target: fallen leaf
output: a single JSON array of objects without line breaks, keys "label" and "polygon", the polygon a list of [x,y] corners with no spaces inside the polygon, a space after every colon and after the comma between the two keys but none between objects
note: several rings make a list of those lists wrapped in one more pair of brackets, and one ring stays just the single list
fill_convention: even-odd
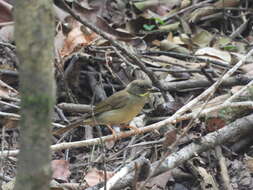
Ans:
[{"label": "fallen leaf", "polygon": [[171,171],[166,171],[168,172],[165,172],[151,179],[149,183],[146,186],[147,189],[155,190],[162,189],[166,189],[166,185],[169,179],[172,178]]},{"label": "fallen leaf", "polygon": [[246,156],[245,160],[244,161],[246,166],[249,170],[251,173],[252,175],[253,171],[253,158],[249,156]]},{"label": "fallen leaf", "polygon": [[12,13],[12,5],[8,4],[6,1],[2,0],[0,0],[0,23],[12,21],[13,20]]},{"label": "fallen leaf", "polygon": [[200,49],[195,52],[195,55],[205,57],[205,58],[216,59],[223,61],[227,63],[231,63],[231,57],[230,53],[229,53],[226,51],[224,51],[217,49],[209,47],[205,47]]},{"label": "fallen leaf", "polygon": [[253,63],[249,63],[251,64],[244,64],[241,68],[245,73],[246,76],[251,77],[253,74]]},{"label": "fallen leaf", "polygon": [[88,31],[84,33],[81,29],[81,24],[80,26],[73,28],[68,34],[65,40],[64,41],[64,45],[60,53],[61,56],[63,57],[67,56],[74,51],[81,48],[82,47],[86,46],[92,43],[93,40],[97,38],[97,37],[96,33],[92,32],[88,32]]},{"label": "fallen leaf", "polygon": [[195,35],[194,36],[192,39],[192,41],[194,44],[199,46],[200,47],[204,47],[209,46],[210,43],[213,38],[213,35],[207,31],[205,30],[203,30],[201,31]]},{"label": "fallen leaf", "polygon": [[51,165],[53,173],[52,177],[55,179],[61,180],[67,182],[68,180],[69,175],[70,177],[71,172],[69,170],[69,162],[65,160],[53,160],[51,163]]},{"label": "fallen leaf", "polygon": [[225,126],[226,122],[222,119],[218,117],[214,118],[211,118],[206,121],[206,127],[208,131],[209,132],[213,132],[218,130],[219,129],[223,128]]},{"label": "fallen leaf", "polygon": [[174,142],[175,142],[175,141],[177,137],[177,131],[175,130],[173,130],[165,134],[165,140],[163,142],[163,148],[167,148],[168,147]]},{"label": "fallen leaf", "polygon": [[178,45],[174,43],[167,40],[162,40],[160,44],[160,48],[163,50],[170,51],[168,50],[177,52],[181,53],[190,54],[190,51],[184,47]]},{"label": "fallen leaf", "polygon": [[[84,178],[89,186],[93,186],[103,181],[104,181],[104,171],[102,170],[97,170],[96,168],[92,168],[87,174]],[[107,180],[111,178],[114,174],[113,172],[108,172],[107,170],[106,174],[107,176]]]}]

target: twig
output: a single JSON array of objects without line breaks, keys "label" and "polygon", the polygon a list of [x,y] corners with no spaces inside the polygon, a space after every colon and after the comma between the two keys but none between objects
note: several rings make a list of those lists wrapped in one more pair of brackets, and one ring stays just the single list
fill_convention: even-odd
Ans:
[{"label": "twig", "polygon": [[[112,188],[116,183],[124,178],[124,176],[128,175],[130,173],[135,169],[135,165],[136,165],[140,166],[140,169],[142,164],[143,165],[149,163],[149,161],[143,157],[142,157],[140,158],[139,159],[134,161],[135,162],[132,162],[124,167],[111,178],[107,181],[107,186],[106,190],[108,190]],[[100,190],[104,190],[104,186],[103,188],[98,189]]]},{"label": "twig", "polygon": [[[152,68],[153,71],[157,71],[164,72],[173,73],[171,74],[176,73],[199,73],[203,72],[199,69],[173,69],[157,68]],[[209,69],[204,71],[208,73],[213,73],[213,70]]]},{"label": "twig", "polygon": [[14,104],[5,102],[0,100],[0,104],[6,105],[17,109],[21,109],[19,108],[21,107]]},{"label": "twig", "polygon": [[93,106],[89,105],[81,104],[65,103],[61,103],[57,105],[58,107],[64,111],[71,112],[77,112],[86,113],[90,113],[92,109],[91,107]]},{"label": "twig", "polygon": [[206,58],[196,56],[188,54],[176,52],[170,51],[145,51],[141,53],[143,54],[141,55],[164,55],[173,57],[178,58],[185,59],[183,60],[188,59],[190,59],[197,60],[202,62],[211,63],[215,65],[220,66],[226,68],[230,68],[232,67],[228,64],[225,64],[223,61],[213,60]]},{"label": "twig", "polygon": [[[168,156],[156,171],[155,173],[151,172],[153,177],[172,169],[178,166],[193,157],[201,153],[211,149],[218,145],[220,145],[232,139],[236,141],[237,140],[248,134],[251,134],[253,130],[252,126],[253,124],[253,115],[250,115],[239,119],[217,131],[208,134],[200,139],[198,144],[194,142],[188,145],[176,152],[175,152]],[[122,189],[131,183],[133,179],[133,173],[124,178],[125,183],[123,184],[121,180],[119,183],[115,184],[114,189]],[[158,161],[151,165],[151,170],[154,171],[154,168],[156,168],[159,161]]]},{"label": "twig", "polygon": [[166,22],[170,19],[174,17],[179,15],[180,14],[184,13],[184,12],[192,10],[190,9],[195,9],[200,7],[203,6],[203,5],[213,1],[214,0],[207,0],[202,2],[201,2],[185,8],[170,15],[165,18],[164,21]]},{"label": "twig", "polygon": [[[10,118],[14,118],[18,120],[22,117],[18,114],[11,113],[3,112],[0,111],[0,116],[9,117]],[[57,127],[64,128],[65,126],[58,123],[52,123],[53,126]]]},{"label": "twig", "polygon": [[212,190],[218,190],[218,185],[214,179],[214,178],[210,173],[210,171],[208,171],[202,166],[196,165],[196,163],[194,163],[194,157],[193,159],[186,162],[186,166],[195,177],[196,179],[200,184],[200,189],[203,190],[210,186]]},{"label": "twig", "polygon": [[118,48],[113,47],[113,49],[118,56],[128,65],[134,68],[134,70],[137,69],[139,69],[139,67],[133,64],[122,55],[117,49]]},{"label": "twig", "polygon": [[[229,102],[224,102],[223,104],[213,107],[205,109],[201,112],[200,117],[207,116],[209,113],[219,110],[229,107],[229,108],[244,107],[248,107],[249,109],[253,109],[253,101],[247,101],[243,102],[237,102],[233,103]],[[197,113],[194,112],[193,113],[187,114],[186,114],[182,116],[177,119],[176,118],[176,123],[177,122],[190,119]]]},{"label": "twig", "polygon": [[15,94],[19,94],[17,90],[12,87],[1,80],[0,79],[0,84],[1,86],[7,88],[10,92],[11,90],[11,93]]},{"label": "twig", "polygon": [[[56,151],[71,148],[76,148],[100,144],[101,142],[99,138],[92,138],[94,139],[90,139],[82,141],[71,142],[65,143],[61,143],[54,145],[50,146],[52,151]],[[229,103],[225,103],[221,105],[206,109],[200,114],[200,116],[204,116],[213,111],[214,111],[227,107],[248,107],[253,109],[253,102],[251,101],[245,101],[247,102]],[[140,134],[142,133],[146,133],[160,128],[162,126],[157,125],[159,122],[157,124],[153,124],[146,127],[139,128],[140,132]],[[192,118],[196,113],[189,113],[191,114],[186,114],[182,116],[177,117],[176,119],[167,123],[168,124],[178,122],[183,120],[187,120]],[[4,157],[8,155],[12,156],[16,156],[18,154],[19,150],[5,150],[0,153],[0,157]],[[129,137],[134,135],[136,133],[133,131],[129,131],[127,132],[122,132],[117,134],[117,139],[120,139]],[[100,137],[103,142],[114,140],[114,135],[110,135],[108,136]]]},{"label": "twig", "polygon": [[128,50],[124,45],[111,37],[110,35],[96,27],[96,26],[89,22],[80,18],[80,16],[76,15],[68,5],[64,2],[63,3],[65,9],[66,7],[66,9],[71,16],[72,16],[78,21],[82,24],[90,29],[110,42],[112,45],[113,46],[119,50],[125,55],[132,60],[132,62],[140,67],[149,77],[152,81],[154,85],[158,87],[160,89],[162,89],[162,85],[157,78],[153,73],[153,72],[146,68],[145,66],[139,58]]},{"label": "twig", "polygon": [[58,115],[60,119],[66,123],[70,124],[68,123],[71,123],[69,121],[64,114],[62,109],[60,109],[56,104],[54,107],[55,111]]},{"label": "twig", "polygon": [[224,102],[228,103],[226,102],[232,102],[232,100],[236,99],[239,95],[240,97],[240,94],[246,90],[248,88],[253,85],[253,80],[251,81],[246,85],[239,90],[239,91],[234,94]]},{"label": "twig", "polygon": [[225,158],[222,153],[222,150],[220,146],[217,146],[215,149],[216,157],[218,158],[220,167],[221,178],[223,182],[223,186],[224,190],[231,190],[233,189],[230,183],[230,179],[228,174],[228,170],[226,164]]},{"label": "twig", "polygon": [[[16,46],[13,45],[9,43],[5,42],[0,42],[0,46],[1,45],[5,46],[13,50],[16,49]],[[14,23],[14,22],[13,21],[13,23]],[[0,24],[0,26],[1,26],[1,25]]]},{"label": "twig", "polygon": [[249,20],[247,20],[245,14],[243,14],[242,18],[243,22],[229,37],[233,40],[240,35],[241,35],[242,32],[246,30],[244,29],[246,29],[249,22]]},{"label": "twig", "polygon": [[0,23],[0,27],[3,27],[9,25],[14,25],[14,22],[12,21],[8,22],[4,22]]},{"label": "twig", "polygon": [[[201,94],[192,100],[187,104],[178,110],[175,114],[168,118],[164,120],[139,129],[139,134],[141,134],[152,131],[156,130],[170,123],[175,123],[180,116],[190,109],[202,99],[209,95],[211,93],[216,89],[216,85],[224,81],[225,80],[235,72],[245,61],[253,52],[253,49],[248,52],[246,56],[242,59],[221,78],[220,81],[215,82],[212,86],[207,89]],[[63,143],[56,145],[52,145],[51,148],[53,151],[58,150],[77,147],[86,146],[97,144],[99,144],[101,139],[103,142],[111,140],[114,140],[114,135],[109,135],[111,136],[107,136],[99,138],[91,139],[84,141],[75,142],[69,143]],[[131,131],[127,132],[116,134],[116,138],[125,138],[131,136],[136,135],[136,131]],[[8,154],[13,155],[17,155],[19,151],[18,150],[15,150],[11,151],[3,151],[0,155],[0,157],[7,156]]]},{"label": "twig", "polygon": [[[208,87],[213,84],[210,81],[206,80],[188,80],[184,81],[164,83],[164,89],[169,91],[172,92],[176,92],[193,88],[204,88]],[[229,87],[237,85],[244,85],[248,84],[249,81],[253,80],[253,78],[241,77],[240,78],[234,77],[230,77],[222,82],[220,86],[221,87]]]},{"label": "twig", "polygon": [[[200,100],[205,97],[207,97],[207,99],[203,105],[202,105],[200,110],[196,112],[196,113],[193,117],[190,122],[184,130],[183,132],[177,140],[173,143],[172,147],[174,148],[178,143],[180,138],[184,136],[191,127],[191,125],[195,119],[199,116],[203,108],[204,108],[208,101],[210,97],[211,97],[222,82],[224,80],[230,76],[245,62],[248,57],[252,55],[253,51],[253,49],[251,49],[244,58],[244,59],[240,61],[232,68],[227,72],[225,73],[223,77],[222,77],[217,81],[209,88],[197,97],[188,103],[187,105],[193,106],[195,104]],[[165,159],[165,157],[159,161],[156,168],[154,170],[142,185],[140,188],[141,189],[142,189],[146,186],[145,185],[153,175],[160,166]],[[180,110],[184,113],[188,107],[184,106],[176,112],[172,117],[178,113],[180,114]],[[168,156],[170,153],[168,150],[167,154],[164,155]]]},{"label": "twig", "polygon": [[18,119],[20,119],[20,115],[12,113],[2,112],[0,110],[0,116],[8,117],[13,118],[11,117]]}]

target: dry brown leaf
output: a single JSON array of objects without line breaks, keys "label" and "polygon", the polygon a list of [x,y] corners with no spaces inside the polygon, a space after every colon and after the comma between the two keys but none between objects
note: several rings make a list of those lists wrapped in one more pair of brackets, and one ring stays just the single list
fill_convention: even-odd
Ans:
[{"label": "dry brown leaf", "polygon": [[82,48],[80,47],[86,46],[92,43],[93,40],[96,39],[97,36],[96,33],[93,32],[89,33],[87,31],[86,35],[81,29],[81,26],[77,27],[76,27],[69,32],[65,40],[64,41],[64,45],[62,50],[61,51],[60,55],[63,57],[67,56],[71,53],[77,49]]},{"label": "dry brown leaf", "polygon": [[166,132],[165,139],[163,142],[163,148],[169,147],[176,139],[177,137],[177,131],[175,130],[173,130],[171,131],[167,133]]},{"label": "dry brown leaf", "polygon": [[215,13],[216,9],[215,11],[214,7],[210,6],[206,6],[206,7],[195,9],[190,15],[189,22],[194,23],[196,22],[201,18],[205,16],[210,15],[214,13]]},{"label": "dry brown leaf", "polygon": [[244,163],[245,161],[246,166],[252,174],[253,172],[253,158],[249,156],[246,157]]},{"label": "dry brown leaf", "polygon": [[19,127],[18,126],[19,120],[17,118],[13,118],[7,117],[3,119],[2,120],[2,125],[7,129],[11,129]]},{"label": "dry brown leaf", "polygon": [[69,170],[69,162],[65,160],[53,160],[51,163],[51,165],[53,173],[52,177],[55,179],[59,179],[66,182],[68,181],[68,177],[70,176],[71,172]]},{"label": "dry brown leaf", "polygon": [[201,18],[205,16],[207,16],[219,11],[218,7],[219,8],[230,7],[235,7],[241,2],[238,0],[220,0],[216,2],[209,6],[207,6],[200,8],[195,9],[190,15],[189,21],[193,23],[194,23],[200,19]]},{"label": "dry brown leaf", "polygon": [[187,49],[183,47],[171,42],[167,40],[162,40],[160,44],[160,47],[162,50],[173,51],[181,53],[190,54],[190,51]]},{"label": "dry brown leaf", "polygon": [[118,29],[113,28],[112,26],[108,24],[108,23],[103,17],[106,13],[109,18],[111,16],[108,16],[110,14],[106,8],[105,2],[104,0],[94,5],[89,4],[90,7],[92,7],[92,9],[88,9],[84,7],[80,6],[80,4],[73,3],[73,7],[76,13],[82,18],[92,23],[97,26],[97,27],[110,35],[111,35],[112,38],[129,42],[135,39],[136,39],[136,37],[126,31],[121,31]]},{"label": "dry brown leaf", "polygon": [[172,177],[171,172],[172,171],[168,171],[166,172],[161,174],[151,179],[149,183],[146,186],[147,189],[155,190],[162,189],[166,189],[166,185],[169,179]]},{"label": "dry brown leaf", "polygon": [[253,63],[249,63],[251,64],[244,64],[241,68],[242,70],[246,72],[245,75],[251,77],[253,76]]},{"label": "dry brown leaf", "polygon": [[209,45],[213,38],[213,35],[207,31],[205,30],[200,31],[199,33],[195,34],[193,38],[192,37],[192,42],[196,45],[200,47],[205,47],[209,46]]},{"label": "dry brown leaf", "polygon": [[[103,181],[104,181],[104,171],[102,170],[97,170],[96,168],[92,168],[87,174],[84,178],[89,186],[93,186]],[[114,174],[113,172],[108,172],[107,170],[106,174],[107,176],[107,180],[111,178]]]},{"label": "dry brown leaf", "polygon": [[[94,24],[96,24],[97,20],[97,16],[101,16],[102,12],[103,9],[105,5],[105,1],[103,0],[102,0],[100,4],[96,5],[93,5],[89,4],[89,6],[90,8],[83,7],[81,4],[74,1],[72,5],[73,7],[73,9],[81,18],[86,20]],[[92,2],[95,2],[96,4],[96,0]]]},{"label": "dry brown leaf", "polygon": [[226,122],[222,119],[218,117],[214,118],[211,118],[206,121],[206,127],[208,131],[209,132],[213,132],[218,130],[219,129],[223,128],[226,124]]},{"label": "dry brown leaf", "polygon": [[205,48],[198,49],[195,53],[195,55],[200,56],[202,56],[206,58],[211,59],[222,61],[226,63],[231,63],[231,57],[230,53],[229,53],[226,51],[224,51],[217,49],[209,47],[205,47]]},{"label": "dry brown leaf", "polygon": [[12,13],[12,5],[8,4],[6,1],[2,0],[0,0],[0,23],[4,22],[8,22],[13,20]]},{"label": "dry brown leaf", "polygon": [[117,30],[113,28],[101,17],[97,16],[97,20],[96,25],[105,32],[106,32],[112,36],[112,38],[114,38],[120,40],[126,41],[130,41],[134,38],[136,38],[133,35],[125,31],[121,30]]}]

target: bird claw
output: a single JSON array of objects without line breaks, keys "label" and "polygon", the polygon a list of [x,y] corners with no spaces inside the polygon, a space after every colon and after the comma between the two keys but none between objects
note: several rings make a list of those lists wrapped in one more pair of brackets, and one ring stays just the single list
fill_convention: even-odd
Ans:
[{"label": "bird claw", "polygon": [[141,130],[135,126],[127,126],[127,128],[131,129],[135,132],[136,136],[138,134],[140,134]]},{"label": "bird claw", "polygon": [[113,139],[115,141],[117,141],[117,135],[115,131],[110,125],[106,125],[112,133]]}]

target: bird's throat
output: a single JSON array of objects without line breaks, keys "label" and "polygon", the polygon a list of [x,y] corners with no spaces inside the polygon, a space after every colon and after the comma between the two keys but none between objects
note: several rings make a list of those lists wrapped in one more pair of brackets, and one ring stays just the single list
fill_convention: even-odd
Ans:
[{"label": "bird's throat", "polygon": [[151,93],[147,92],[146,93],[140,94],[138,95],[142,97],[147,96]]}]

